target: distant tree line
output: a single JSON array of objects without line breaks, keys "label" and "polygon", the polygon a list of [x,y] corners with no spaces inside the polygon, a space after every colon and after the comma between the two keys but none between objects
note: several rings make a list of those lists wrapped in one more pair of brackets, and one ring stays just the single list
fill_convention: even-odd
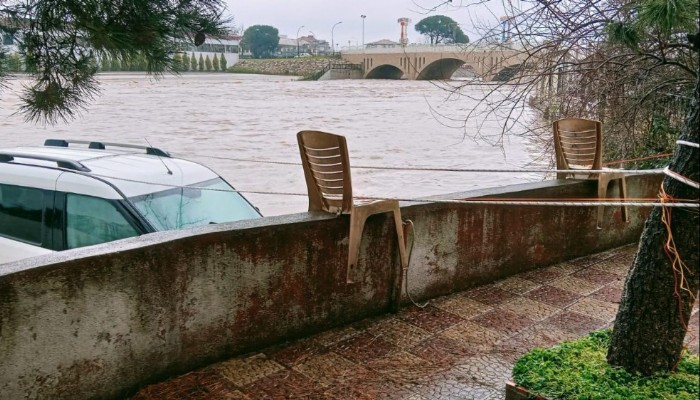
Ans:
[{"label": "distant tree line", "polygon": [[[190,56],[186,53],[176,53],[173,57],[175,71],[180,72],[196,71],[201,72],[225,72],[227,68],[227,61],[224,55],[214,54],[213,59],[208,55],[203,57],[201,53],[198,59],[193,52]],[[105,56],[98,63],[97,68],[100,72],[135,71],[148,71],[148,67],[146,59],[142,57],[138,57],[120,60],[115,57],[113,58]],[[18,53],[11,53],[0,55],[4,59],[5,67],[8,72],[26,72],[26,66]]]}]

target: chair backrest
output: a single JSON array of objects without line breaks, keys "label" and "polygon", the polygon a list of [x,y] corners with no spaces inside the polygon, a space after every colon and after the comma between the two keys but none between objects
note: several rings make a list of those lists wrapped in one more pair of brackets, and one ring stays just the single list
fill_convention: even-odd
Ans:
[{"label": "chair backrest", "polygon": [[[591,169],[598,170],[602,169],[602,129],[600,121],[576,118],[568,118],[558,120],[553,123],[553,129],[555,149],[557,165],[557,169]],[[558,174],[558,177],[565,177],[570,174]]]},{"label": "chair backrest", "polygon": [[353,205],[351,180],[349,159],[345,137],[325,132],[308,130],[297,133],[297,137],[309,198],[309,211],[323,211],[335,213],[350,212]]}]

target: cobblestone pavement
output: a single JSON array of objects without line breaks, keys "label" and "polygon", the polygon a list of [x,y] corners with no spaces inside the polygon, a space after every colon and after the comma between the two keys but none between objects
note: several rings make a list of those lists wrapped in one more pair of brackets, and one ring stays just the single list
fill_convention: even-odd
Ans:
[{"label": "cobblestone pavement", "polygon": [[[370,319],[256,353],[231,359],[142,389],[132,400],[169,399],[401,399],[411,400],[454,399],[501,399],[515,360],[529,349],[550,346],[564,340],[574,339],[594,330],[611,325],[614,319],[626,275],[636,249],[635,244],[513,276],[495,283],[433,300],[426,308],[409,307],[396,314]],[[696,302],[686,340],[691,351],[698,352],[698,306]]]}]

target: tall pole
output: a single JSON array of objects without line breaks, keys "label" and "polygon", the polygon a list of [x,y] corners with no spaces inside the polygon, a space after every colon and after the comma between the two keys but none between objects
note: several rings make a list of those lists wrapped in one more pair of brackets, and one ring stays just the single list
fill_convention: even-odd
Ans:
[{"label": "tall pole", "polygon": [[335,53],[334,36],[334,30],[337,25],[342,23],[342,21],[339,21],[332,26],[331,33],[331,40],[332,54],[334,57]]},{"label": "tall pole", "polygon": [[304,28],[303,24],[302,26],[299,27],[296,34],[297,48],[297,57],[301,56],[300,55],[299,38],[299,33],[302,28]]},{"label": "tall pole", "polygon": [[362,21],[362,46],[364,50],[365,44],[365,21],[366,15],[361,15]]}]

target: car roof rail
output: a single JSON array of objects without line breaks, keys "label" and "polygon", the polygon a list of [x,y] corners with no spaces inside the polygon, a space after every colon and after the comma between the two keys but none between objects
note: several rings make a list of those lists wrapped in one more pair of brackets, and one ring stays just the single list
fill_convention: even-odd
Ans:
[{"label": "car roof rail", "polygon": [[77,140],[53,139],[46,139],[43,146],[65,147],[69,147],[69,144],[88,144],[88,148],[104,150],[107,146],[145,150],[146,154],[164,157],[171,157],[169,153],[161,149],[149,146],[104,142]]},{"label": "car roof rail", "polygon": [[78,161],[56,156],[46,155],[29,154],[20,152],[8,152],[4,151],[0,153],[0,162],[8,163],[13,161],[17,158],[33,160],[37,160],[55,162],[59,168],[67,169],[84,172],[90,172],[91,170],[83,164]]}]

